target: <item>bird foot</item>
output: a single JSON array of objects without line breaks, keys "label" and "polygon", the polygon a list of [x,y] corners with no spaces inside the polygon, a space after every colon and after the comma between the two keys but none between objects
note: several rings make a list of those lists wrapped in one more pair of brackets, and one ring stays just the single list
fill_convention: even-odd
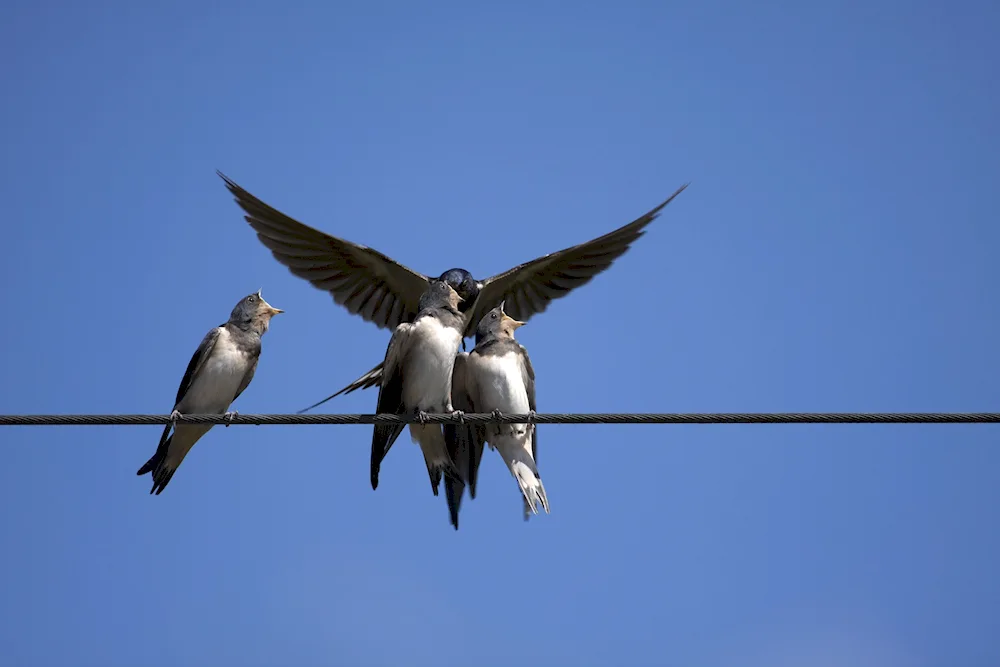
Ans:
[{"label": "bird foot", "polygon": [[537,416],[537,414],[535,410],[529,410],[528,415],[528,423],[530,424],[534,424]]},{"label": "bird foot", "polygon": [[225,427],[226,425],[227,429],[232,423],[234,418],[238,416],[238,411],[232,411],[224,413],[224,417],[226,421]]},{"label": "bird foot", "polygon": [[464,419],[465,413],[461,410],[454,410],[452,413],[452,417],[457,419],[460,424],[465,424]]},{"label": "bird foot", "polygon": [[417,414],[418,420],[421,425],[426,425],[429,415],[427,412],[420,410]]},{"label": "bird foot", "polygon": [[494,419],[498,420],[502,418],[503,417],[503,413],[498,409],[494,409],[491,413],[491,417]]},{"label": "bird foot", "polygon": [[180,412],[175,409],[171,413],[169,418],[172,425],[176,425],[177,420],[182,416]]}]

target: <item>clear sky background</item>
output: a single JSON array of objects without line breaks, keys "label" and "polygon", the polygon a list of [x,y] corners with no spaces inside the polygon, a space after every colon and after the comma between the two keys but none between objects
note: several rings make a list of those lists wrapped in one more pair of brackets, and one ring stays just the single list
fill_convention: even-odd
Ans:
[{"label": "clear sky background", "polygon": [[[4,200],[2,413],[167,413],[192,351],[243,295],[258,289],[286,313],[273,321],[255,380],[234,407],[245,413],[293,412],[339,388],[381,360],[390,334],[352,316],[276,262],[256,238],[214,170],[303,222],[375,248],[426,274],[462,266],[481,278],[608,231],[646,212],[686,181],[690,185],[615,266],[517,331],[537,370],[539,411],[997,411],[998,183],[1000,175],[1000,7],[990,2],[504,3],[6,3],[0,13],[0,192]],[[919,667],[997,665],[1000,606],[1000,428],[988,425],[542,426],[540,464],[553,512],[523,523],[516,484],[496,453],[486,452],[478,499],[463,506],[460,532],[449,527],[444,499],[432,497],[419,450],[404,435],[389,454],[377,492],[368,483],[371,426],[217,427],[196,446],[161,497],[135,471],[154,451],[160,427],[33,427],[0,429],[0,663],[23,666],[298,665],[626,665]],[[373,412],[377,394],[370,390],[328,403],[330,412]]]}]

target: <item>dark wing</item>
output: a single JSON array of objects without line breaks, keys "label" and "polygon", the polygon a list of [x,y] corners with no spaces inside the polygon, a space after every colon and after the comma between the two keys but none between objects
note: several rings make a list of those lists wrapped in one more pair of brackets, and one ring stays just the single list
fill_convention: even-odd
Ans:
[{"label": "dark wing", "polygon": [[[525,384],[529,407],[530,411],[537,411],[536,405],[535,388],[535,376],[532,364],[525,348],[520,345],[521,374]],[[534,424],[532,432],[532,457],[537,467],[538,463],[537,444],[537,425]],[[524,513],[524,521],[529,520],[531,510],[526,498],[522,495]]]},{"label": "dark wing", "polygon": [[[407,351],[411,324],[403,323],[396,328],[388,346],[384,364],[388,371],[383,375],[384,381],[379,390],[376,414],[400,414],[404,412],[402,397],[402,379],[401,368]],[[402,424],[374,424],[371,458],[371,482],[373,490],[377,488],[381,462],[404,428]]]},{"label": "dark wing", "polygon": [[211,356],[219,337],[221,329],[223,325],[209,331],[203,339],[189,362],[177,392],[174,409],[176,409],[190,388],[195,378],[203,367],[207,359]]},{"label": "dark wing", "polygon": [[605,235],[582,244],[540,257],[485,280],[465,336],[471,336],[482,317],[505,299],[505,312],[515,319],[526,321],[532,316],[545,311],[551,301],[566,295],[572,290],[587,283],[598,274],[610,267],[615,260],[627,251],[632,243],[644,234],[644,228],[658,216],[661,210],[686,188],[686,183],[665,201],[638,219]]},{"label": "dark wing", "polygon": [[[455,463],[463,479],[458,481],[450,476],[445,476],[445,490],[452,525],[458,530],[458,514],[464,489],[468,483],[471,497],[475,499],[477,477],[485,440],[485,429],[482,425],[444,424],[444,435],[449,456]],[[476,411],[469,389],[468,362],[468,354],[461,353],[456,357],[452,382],[452,404],[454,409],[470,413]]]},{"label": "dark wing", "polygon": [[246,214],[245,219],[257,233],[258,238],[272,252],[273,256],[296,276],[306,279],[316,288],[330,292],[335,302],[381,328],[394,329],[399,323],[413,321],[418,311],[419,299],[427,287],[429,278],[406,267],[373,249],[331,236],[297,221],[276,210],[258,199],[221,173],[217,172]]},{"label": "dark wing", "polygon": [[[175,400],[174,409],[176,410],[192,384],[194,379],[203,367],[207,359],[211,356],[219,337],[223,324],[207,333],[190,360],[180,384]],[[171,430],[174,424],[168,423],[163,430],[155,452],[152,458],[138,470],[137,474],[141,475],[153,471],[156,465],[166,456],[169,445]]]}]

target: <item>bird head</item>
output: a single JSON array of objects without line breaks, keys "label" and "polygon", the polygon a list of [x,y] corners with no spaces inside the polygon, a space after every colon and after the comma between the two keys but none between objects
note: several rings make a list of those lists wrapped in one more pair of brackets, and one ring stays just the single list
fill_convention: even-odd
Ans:
[{"label": "bird head", "polygon": [[505,301],[502,301],[498,306],[486,313],[479,323],[477,328],[476,337],[478,342],[489,337],[504,338],[514,338],[514,331],[526,323],[512,318],[504,312]]},{"label": "bird head", "polygon": [[246,296],[233,308],[229,321],[245,328],[256,326],[262,334],[267,331],[271,317],[276,314],[283,313],[282,309],[275,308],[265,301],[261,294],[262,289],[257,292]]},{"label": "bird head", "polygon": [[464,312],[473,306],[479,294],[482,285],[466,270],[458,268],[454,268],[442,273],[438,280],[446,282],[456,291],[463,300],[460,304],[459,308],[460,312]]},{"label": "bird head", "polygon": [[432,281],[421,297],[418,307],[419,311],[434,307],[447,307],[457,312],[463,302],[461,295],[446,281],[438,279]]}]

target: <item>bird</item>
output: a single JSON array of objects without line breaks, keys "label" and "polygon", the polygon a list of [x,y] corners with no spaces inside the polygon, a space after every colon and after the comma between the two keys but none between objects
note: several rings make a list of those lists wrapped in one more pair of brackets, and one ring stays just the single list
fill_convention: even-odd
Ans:
[{"label": "bird", "polygon": [[[536,410],[535,375],[527,350],[514,338],[514,331],[525,324],[509,316],[505,311],[505,302],[486,313],[477,326],[475,346],[471,353],[457,355],[453,372],[453,405],[457,412],[523,414],[534,415]],[[548,514],[550,506],[537,466],[537,426],[533,423],[521,424],[457,425],[446,431],[446,445],[451,456],[457,461],[461,483],[449,481],[447,492],[450,515],[454,529],[458,528],[457,516],[464,484],[469,484],[470,494],[474,499],[478,468],[485,441],[499,453],[517,482],[523,497],[525,521],[532,514],[537,514],[539,506]]]},{"label": "bird", "polygon": [[[418,314],[412,323],[401,322],[395,327],[386,351],[376,411],[380,414],[416,414],[421,422],[409,424],[411,439],[422,449],[433,493],[436,497],[442,476],[458,477],[459,473],[448,453],[440,424],[429,424],[425,422],[428,413],[454,413],[451,402],[453,368],[462,337],[462,313],[457,309],[462,299],[447,281],[437,280],[431,282],[419,302]],[[376,424],[373,431],[371,461],[371,483],[373,490],[377,488],[381,463],[404,428],[402,424]]]},{"label": "bird", "polygon": [[[401,323],[413,321],[419,309],[419,300],[433,278],[413,270],[374,249],[333,236],[295,220],[260,200],[221,172],[217,171],[260,241],[293,274],[330,293],[335,303],[379,327],[392,331]],[[534,315],[545,311],[552,301],[587,283],[625,253],[666,206],[690,184],[684,184],[664,201],[632,222],[590,241],[539,257],[483,280],[478,280],[465,268],[451,268],[435,279],[448,282],[462,298],[463,339],[473,335],[477,324],[491,307],[502,300],[506,302],[509,314],[517,320],[526,322]],[[379,364],[344,388],[300,412],[305,412],[339,395],[380,385],[383,366]]]},{"label": "bird", "polygon": [[137,476],[152,473],[153,484],[150,493],[158,495],[166,488],[177,469],[196,442],[212,428],[213,424],[177,424],[176,420],[183,414],[224,414],[229,424],[239,413],[227,411],[234,400],[241,395],[253,379],[261,352],[261,338],[268,329],[271,317],[284,311],[268,304],[258,291],[242,298],[232,310],[228,321],[208,332],[190,360],[178,389],[170,421],[165,427],[154,455],[137,472]]}]

